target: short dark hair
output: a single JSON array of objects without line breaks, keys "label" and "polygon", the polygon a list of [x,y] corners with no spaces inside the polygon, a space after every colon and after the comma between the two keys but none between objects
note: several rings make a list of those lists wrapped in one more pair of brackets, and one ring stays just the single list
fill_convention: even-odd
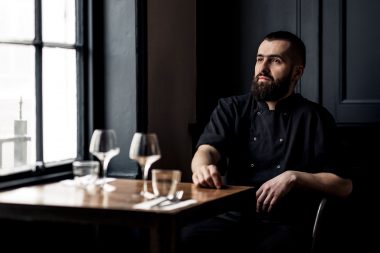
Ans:
[{"label": "short dark hair", "polygon": [[293,51],[295,56],[299,56],[302,65],[305,66],[306,64],[306,48],[304,43],[299,37],[292,33],[287,31],[278,31],[267,34],[264,38],[264,40],[270,41],[275,40],[285,40],[290,42],[291,44],[292,51]]}]

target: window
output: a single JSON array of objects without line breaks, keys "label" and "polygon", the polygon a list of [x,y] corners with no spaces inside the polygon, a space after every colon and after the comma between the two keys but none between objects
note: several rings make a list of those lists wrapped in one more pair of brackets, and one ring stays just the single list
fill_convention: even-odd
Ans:
[{"label": "window", "polygon": [[40,164],[47,166],[70,162],[77,157],[78,149],[78,127],[82,124],[80,120],[78,106],[83,79],[82,74],[83,45],[80,30],[82,19],[82,0],[0,0],[0,126],[0,176],[12,174],[19,172],[33,170]]}]

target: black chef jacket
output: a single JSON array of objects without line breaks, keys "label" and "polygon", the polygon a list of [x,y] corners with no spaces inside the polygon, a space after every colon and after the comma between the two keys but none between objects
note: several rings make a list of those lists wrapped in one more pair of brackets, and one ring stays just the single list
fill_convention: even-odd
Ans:
[{"label": "black chef jacket", "polygon": [[[336,124],[331,114],[322,106],[304,98],[299,94],[294,94],[278,102],[275,110],[270,110],[265,102],[261,102],[254,99],[251,93],[247,94],[220,99],[196,146],[207,144],[215,147],[228,162],[227,169],[221,173],[226,175],[226,184],[243,185],[252,185],[258,188],[263,183],[287,170],[295,170],[313,173],[320,172],[331,172],[341,176],[347,176],[338,168],[337,159]],[[279,204],[287,209],[291,206],[298,210],[296,212],[288,210],[294,217],[298,215],[300,203],[288,203],[303,201],[306,206],[304,198],[311,199],[306,196],[291,198],[298,193],[294,193],[288,196],[284,202]]]}]

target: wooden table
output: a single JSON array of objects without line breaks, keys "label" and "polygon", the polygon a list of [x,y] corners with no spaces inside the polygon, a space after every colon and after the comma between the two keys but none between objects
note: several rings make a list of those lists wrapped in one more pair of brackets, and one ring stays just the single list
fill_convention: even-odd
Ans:
[{"label": "wooden table", "polygon": [[144,201],[139,194],[142,188],[142,180],[117,179],[109,184],[116,186],[116,190],[112,192],[104,192],[99,190],[91,191],[70,186],[62,182],[31,186],[0,192],[0,218],[4,218],[25,221],[46,221],[97,224],[122,224],[128,226],[149,228],[150,234],[151,252],[163,252],[167,253],[176,252],[179,231],[184,225],[219,214],[226,211],[243,209],[254,210],[255,197],[254,188],[242,186],[228,186],[223,189],[208,189],[196,187],[190,183],[180,183],[179,188],[184,190],[184,199],[192,198],[198,201],[195,204],[174,210],[161,210],[157,209],[145,210],[138,210],[134,208],[134,204]]}]

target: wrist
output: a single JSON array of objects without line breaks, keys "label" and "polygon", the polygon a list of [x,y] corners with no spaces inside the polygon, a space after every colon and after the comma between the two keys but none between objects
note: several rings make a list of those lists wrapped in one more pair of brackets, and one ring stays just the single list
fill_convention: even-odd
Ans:
[{"label": "wrist", "polygon": [[287,171],[288,175],[289,175],[288,178],[289,185],[293,186],[297,185],[297,183],[299,179],[299,178],[296,171]]}]

